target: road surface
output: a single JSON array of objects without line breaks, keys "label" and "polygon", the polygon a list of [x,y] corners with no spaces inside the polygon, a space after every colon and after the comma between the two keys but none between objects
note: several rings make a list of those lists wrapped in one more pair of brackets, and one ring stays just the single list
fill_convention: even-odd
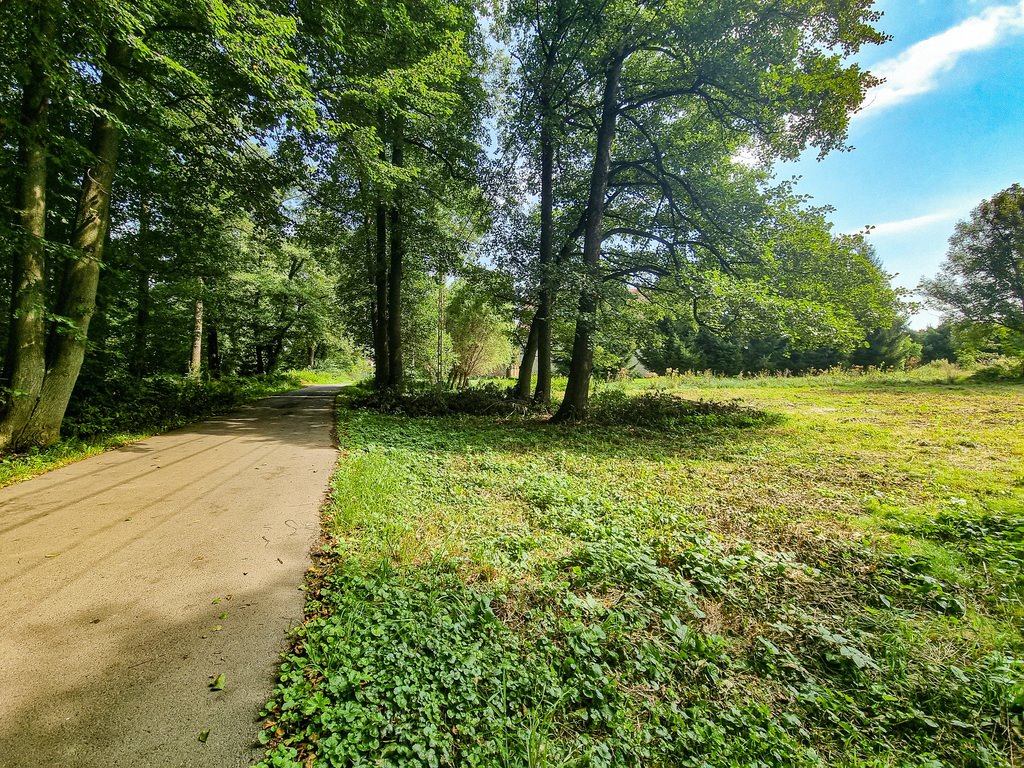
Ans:
[{"label": "road surface", "polygon": [[[335,387],[315,386],[264,400],[228,415],[109,452],[0,490],[0,765],[15,768],[161,768],[165,766],[246,766],[257,754],[258,711],[272,690],[274,670],[289,628],[301,620],[303,601],[300,586],[319,527],[319,512],[337,455],[331,433]],[[210,682],[223,673],[224,691],[211,691]]]}]

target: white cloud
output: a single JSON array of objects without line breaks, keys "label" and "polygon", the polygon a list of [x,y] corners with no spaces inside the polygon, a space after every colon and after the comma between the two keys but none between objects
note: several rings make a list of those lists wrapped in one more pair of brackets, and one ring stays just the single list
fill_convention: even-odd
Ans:
[{"label": "white cloud", "polygon": [[915,231],[937,223],[952,221],[962,215],[962,211],[958,209],[944,211],[901,220],[886,222],[876,225],[871,229],[871,234],[876,236],[899,235]]},{"label": "white cloud", "polygon": [[940,87],[938,77],[954,68],[964,54],[990,48],[1007,38],[1024,32],[1024,0],[1017,4],[992,6],[945,31],[912,45],[896,57],[883,61],[871,68],[873,73],[887,81],[869,93],[862,114],[879,111]]}]

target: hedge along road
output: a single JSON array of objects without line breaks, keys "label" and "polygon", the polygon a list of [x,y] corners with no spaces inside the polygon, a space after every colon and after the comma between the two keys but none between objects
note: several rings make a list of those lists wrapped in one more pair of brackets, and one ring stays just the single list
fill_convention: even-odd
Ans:
[{"label": "hedge along road", "polygon": [[[337,455],[331,432],[335,386],[315,386],[263,400],[231,414],[88,459],[0,491],[0,765],[13,767],[244,766],[257,755],[258,712],[271,691],[276,663],[289,627],[302,620],[303,596],[299,589],[319,527],[319,512]],[[223,691],[210,690],[222,673]]]}]

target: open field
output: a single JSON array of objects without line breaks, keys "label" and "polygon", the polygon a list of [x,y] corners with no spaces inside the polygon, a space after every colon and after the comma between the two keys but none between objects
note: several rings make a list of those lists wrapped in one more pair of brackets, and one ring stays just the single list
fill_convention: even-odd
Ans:
[{"label": "open field", "polygon": [[[318,765],[655,766],[1004,766],[1021,764],[1024,685],[1024,389],[1018,384],[970,385],[951,375],[945,384],[889,376],[729,381],[693,378],[608,385],[611,389],[667,388],[681,398],[740,402],[755,414],[719,408],[660,429],[617,426],[552,427],[529,417],[404,417],[348,408],[343,393],[338,428],[343,451],[326,520],[330,541],[311,589],[308,620],[281,670],[281,685],[268,709],[268,765],[299,766],[315,753]],[[621,398],[607,397],[606,414],[629,410]]]}]

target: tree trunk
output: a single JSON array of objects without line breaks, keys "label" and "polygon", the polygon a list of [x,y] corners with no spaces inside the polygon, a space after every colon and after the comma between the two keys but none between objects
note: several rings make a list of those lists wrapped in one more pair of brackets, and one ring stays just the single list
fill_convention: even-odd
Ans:
[{"label": "tree trunk", "polygon": [[[554,291],[553,284],[554,197],[553,192],[554,148],[551,135],[549,115],[543,114],[540,139],[541,149],[541,177],[540,214],[541,218],[539,259],[540,267],[540,287],[537,313],[533,325],[537,327],[536,339],[537,355],[537,381],[533,402],[546,406],[550,405],[552,368],[551,357],[551,315]],[[544,103],[545,113],[550,110]]]},{"label": "tree trunk", "polygon": [[[0,409],[0,451],[24,447],[23,434],[35,410],[45,377],[45,313],[46,293],[45,244],[47,161],[46,141],[50,84],[47,68],[37,59],[30,68],[29,81],[23,86],[19,156],[20,175],[15,203],[20,242],[16,244],[13,260],[11,315],[5,375],[5,382],[11,391]],[[46,41],[52,31],[52,22],[43,15],[39,20],[40,38]]]},{"label": "tree trunk", "polygon": [[[204,305],[201,297],[197,297],[195,301],[194,311],[193,334],[193,339],[188,374],[190,378],[197,379],[201,376],[202,353],[203,343],[203,325]],[[200,278],[200,286],[202,286],[202,281]]]},{"label": "tree trunk", "polygon": [[91,142],[92,164],[84,174],[71,243],[76,258],[67,258],[56,313],[70,320],[70,328],[56,328],[51,331],[47,347],[47,368],[36,407],[19,440],[22,445],[48,445],[59,440],[60,426],[84,359],[89,323],[94,313],[102,258],[110,222],[110,195],[116,171],[120,140],[119,123],[125,111],[120,99],[120,80],[112,69],[123,67],[128,59],[128,47],[116,41],[109,44],[106,58],[109,66],[101,78],[101,89],[105,100],[102,111],[94,118]]},{"label": "tree trunk", "polygon": [[311,371],[314,369],[316,362],[316,352],[317,346],[315,343],[311,343],[308,350],[308,367]]},{"label": "tree trunk", "polygon": [[607,69],[602,102],[602,112],[587,205],[583,252],[584,274],[566,392],[562,403],[552,420],[556,422],[575,421],[586,418],[593,361],[592,335],[595,330],[599,296],[599,265],[603,228],[604,199],[607,191],[612,147],[615,135],[618,101],[619,81],[625,56],[620,52],[615,55]]},{"label": "tree trunk", "polygon": [[150,277],[148,269],[148,249],[150,238],[150,210],[148,198],[144,192],[140,201],[139,226],[139,251],[136,267],[138,271],[136,277],[136,310],[133,347],[130,368],[135,377],[142,378],[146,372],[148,326],[151,306],[150,297]]},{"label": "tree trunk", "polygon": [[207,366],[209,374],[211,378],[218,379],[221,375],[221,363],[219,347],[219,338],[217,329],[215,324],[211,323],[207,323]]},{"label": "tree trunk", "polygon": [[446,277],[439,269],[438,274],[438,307],[436,363],[436,368],[435,385],[441,386],[444,374],[444,336],[445,314],[445,281]]},{"label": "tree trunk", "polygon": [[[390,246],[390,258],[387,283],[388,287],[387,297],[388,315],[387,331],[388,343],[388,388],[395,390],[401,389],[403,375],[401,324],[402,317],[401,306],[401,289],[403,270],[404,248],[402,225],[402,212],[401,189],[397,189],[396,198],[389,212]],[[404,140],[402,123],[398,119],[392,146],[392,165],[398,168],[403,167]]]},{"label": "tree trunk", "polygon": [[385,388],[389,380],[388,315],[388,275],[387,252],[387,208],[382,200],[378,200],[375,213],[376,225],[374,276],[375,292],[373,327],[375,373],[375,386],[379,389]]},{"label": "tree trunk", "polygon": [[538,325],[536,313],[531,321],[526,343],[524,349],[514,392],[515,398],[519,400],[529,400],[532,382],[534,362],[537,351],[539,325]]}]

